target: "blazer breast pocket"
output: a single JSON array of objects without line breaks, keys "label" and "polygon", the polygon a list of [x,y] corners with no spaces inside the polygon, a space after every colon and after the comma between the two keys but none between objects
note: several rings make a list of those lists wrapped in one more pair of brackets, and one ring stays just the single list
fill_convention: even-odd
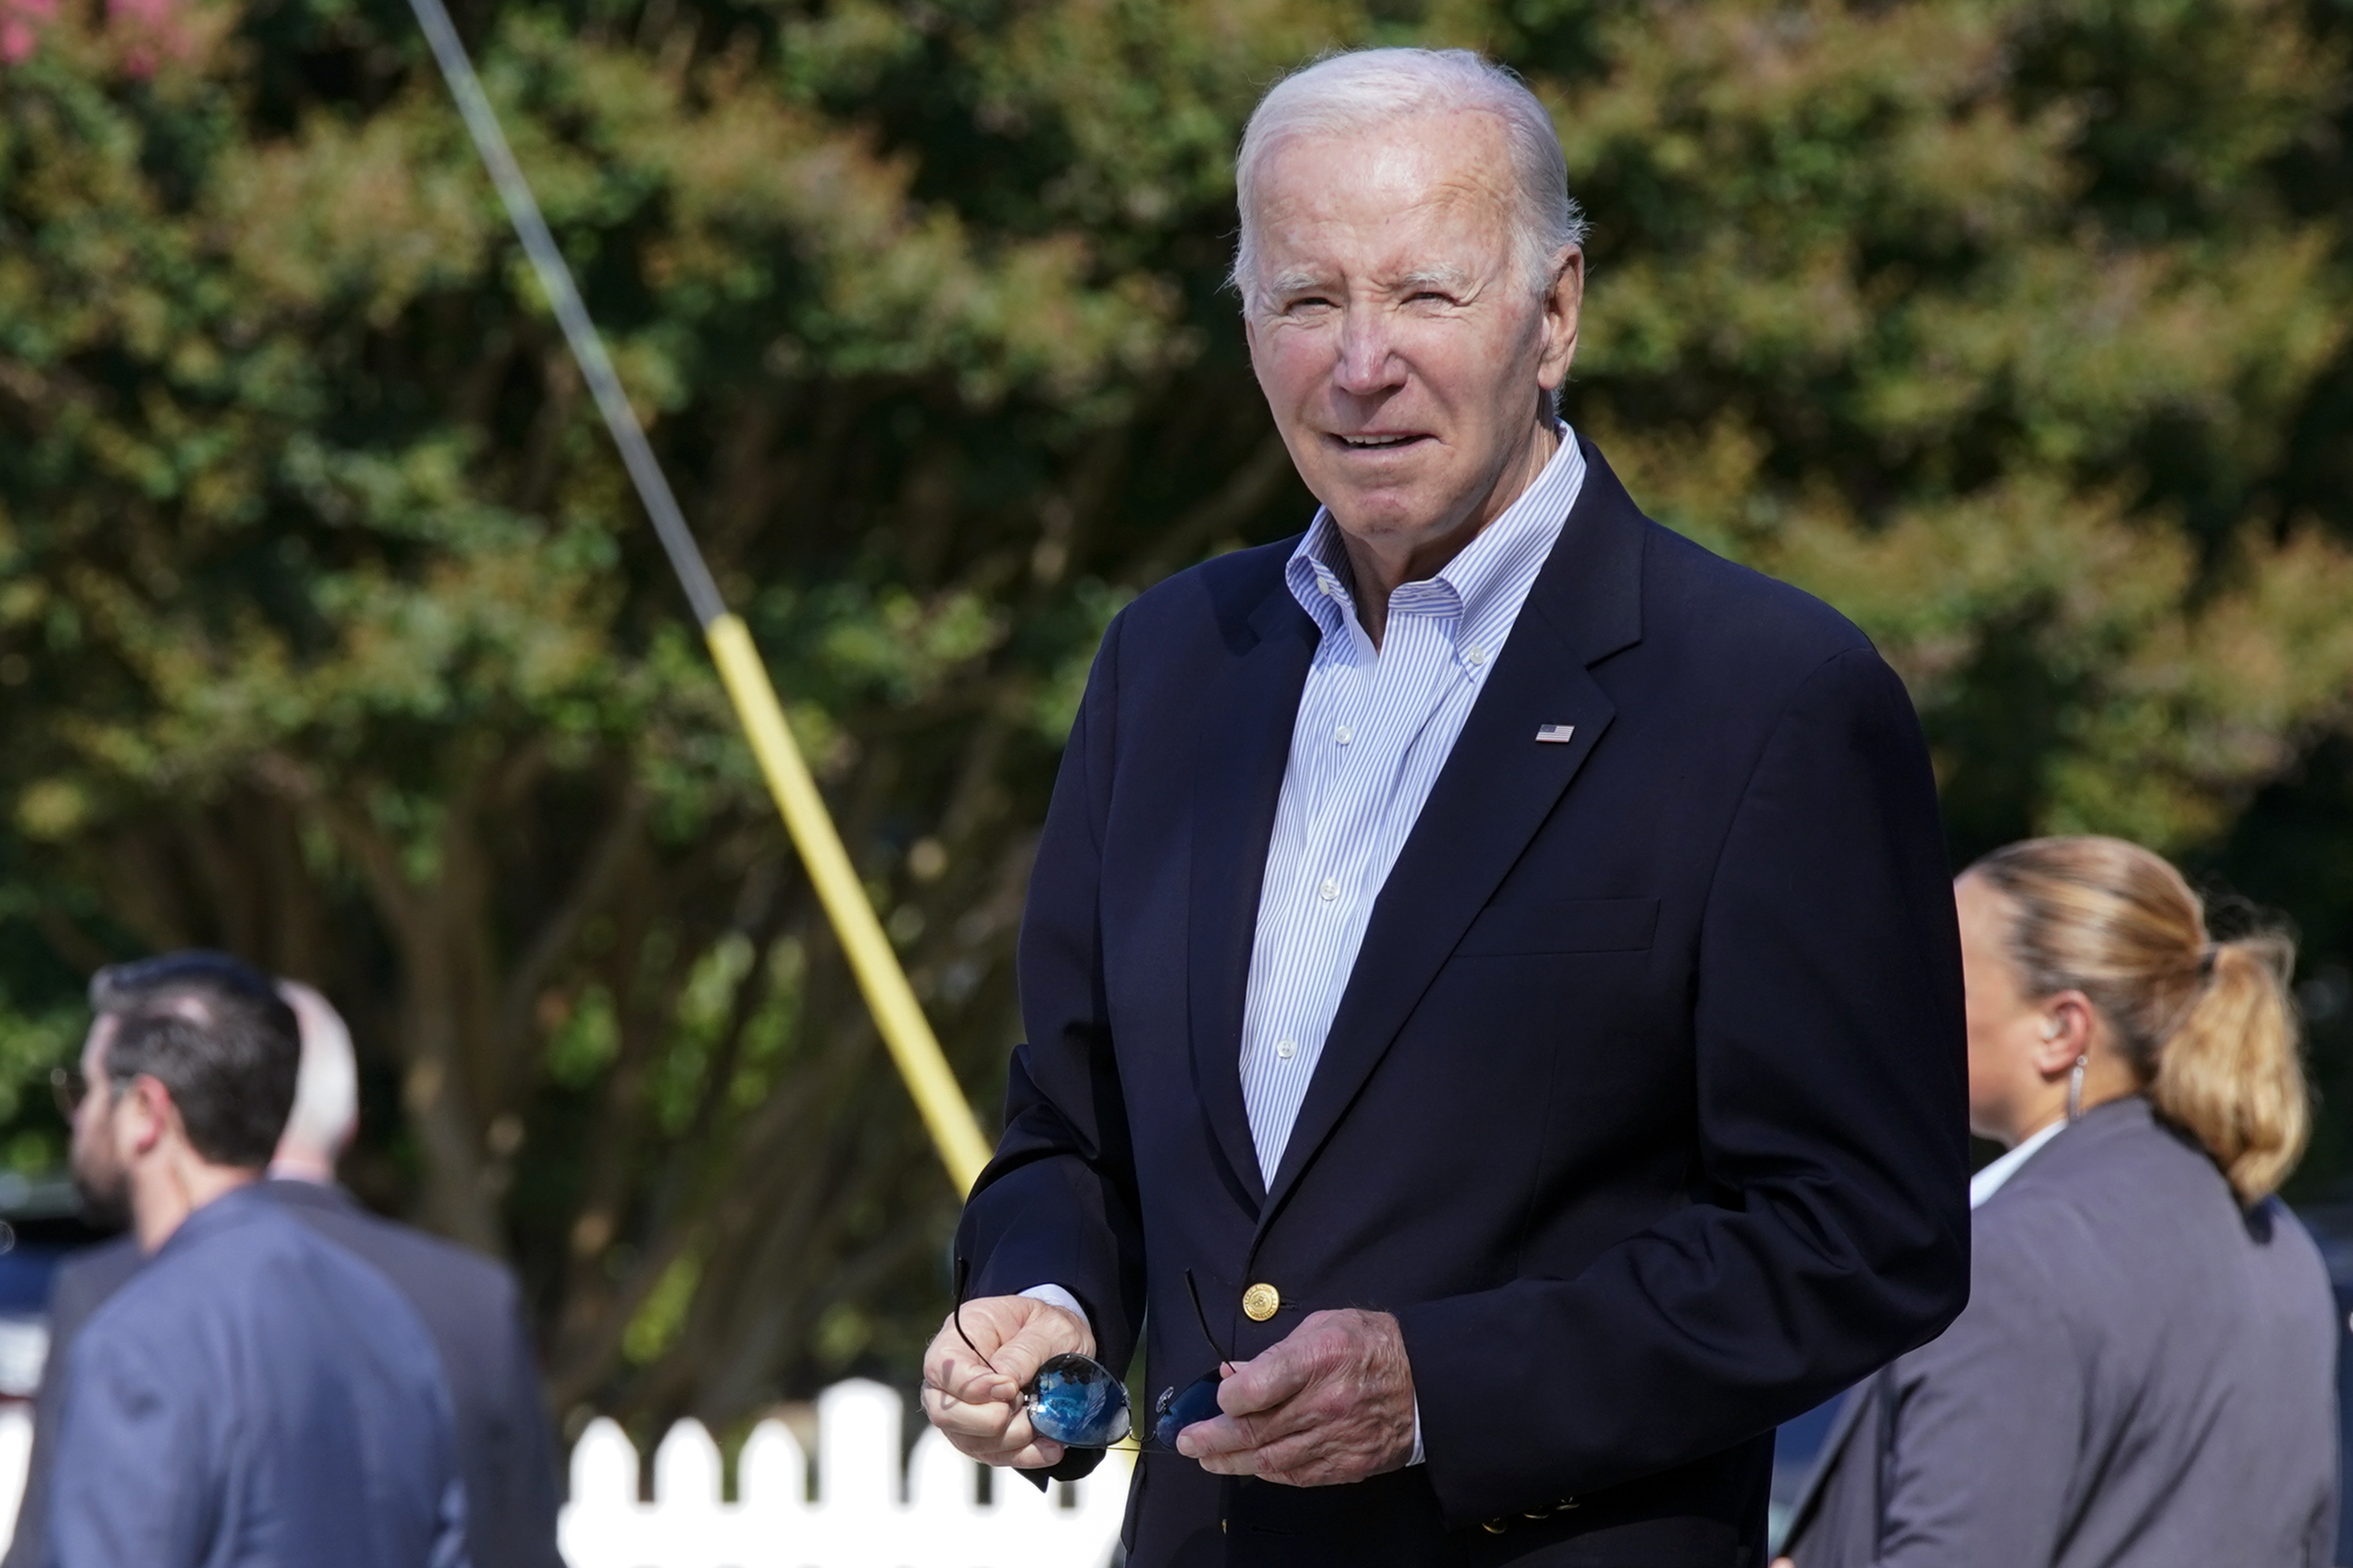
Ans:
[{"label": "blazer breast pocket", "polygon": [[1660,905],[1656,899],[1574,900],[1518,902],[1490,906],[1474,920],[1455,951],[1456,957],[1646,950],[1652,944]]}]

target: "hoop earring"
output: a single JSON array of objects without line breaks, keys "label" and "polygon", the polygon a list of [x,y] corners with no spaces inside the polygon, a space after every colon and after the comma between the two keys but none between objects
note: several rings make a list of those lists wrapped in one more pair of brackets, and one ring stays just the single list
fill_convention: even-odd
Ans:
[{"label": "hoop earring", "polygon": [[2079,1055],[2071,1069],[2066,1107],[2066,1120],[2070,1124],[2079,1120],[2083,1110],[2082,1101],[2084,1083],[2087,1064],[2087,1055]]}]

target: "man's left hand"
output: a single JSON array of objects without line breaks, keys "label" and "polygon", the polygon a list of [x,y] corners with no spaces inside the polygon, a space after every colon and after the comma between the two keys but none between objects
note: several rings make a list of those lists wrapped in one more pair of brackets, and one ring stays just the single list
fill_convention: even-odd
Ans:
[{"label": "man's left hand", "polygon": [[1411,1459],[1416,1415],[1413,1386],[1400,1329],[1390,1314],[1349,1310],[1314,1312],[1290,1336],[1249,1362],[1236,1363],[1219,1389],[1220,1416],[1187,1427],[1177,1437],[1177,1449],[1214,1474],[1252,1476],[1291,1486],[1342,1484],[1402,1468]]}]

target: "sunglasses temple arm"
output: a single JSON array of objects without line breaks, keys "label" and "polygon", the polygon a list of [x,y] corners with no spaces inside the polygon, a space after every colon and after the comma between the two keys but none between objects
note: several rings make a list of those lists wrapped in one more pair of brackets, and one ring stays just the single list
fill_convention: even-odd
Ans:
[{"label": "sunglasses temple arm", "polygon": [[961,1323],[961,1307],[964,1301],[968,1282],[969,1260],[958,1255],[955,1264],[955,1275],[952,1317],[958,1335],[986,1368],[995,1374],[997,1370],[986,1355],[981,1352]]},{"label": "sunglasses temple arm", "polygon": [[1223,1352],[1217,1339],[1208,1327],[1193,1270],[1188,1268],[1183,1272],[1189,1297],[1205,1340],[1218,1358],[1220,1367],[1229,1371],[1232,1360]]}]

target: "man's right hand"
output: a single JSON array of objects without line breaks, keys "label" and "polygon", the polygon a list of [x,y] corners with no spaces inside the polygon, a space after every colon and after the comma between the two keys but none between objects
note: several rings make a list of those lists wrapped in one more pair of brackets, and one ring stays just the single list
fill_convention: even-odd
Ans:
[{"label": "man's right hand", "polygon": [[1019,1394],[1047,1360],[1062,1353],[1093,1354],[1092,1331],[1080,1316],[1038,1299],[1010,1295],[965,1302],[960,1312],[964,1333],[959,1335],[955,1314],[945,1321],[925,1353],[923,1404],[926,1415],[962,1454],[987,1464],[1028,1469],[1050,1468],[1063,1458],[1063,1445],[1033,1435]]}]

